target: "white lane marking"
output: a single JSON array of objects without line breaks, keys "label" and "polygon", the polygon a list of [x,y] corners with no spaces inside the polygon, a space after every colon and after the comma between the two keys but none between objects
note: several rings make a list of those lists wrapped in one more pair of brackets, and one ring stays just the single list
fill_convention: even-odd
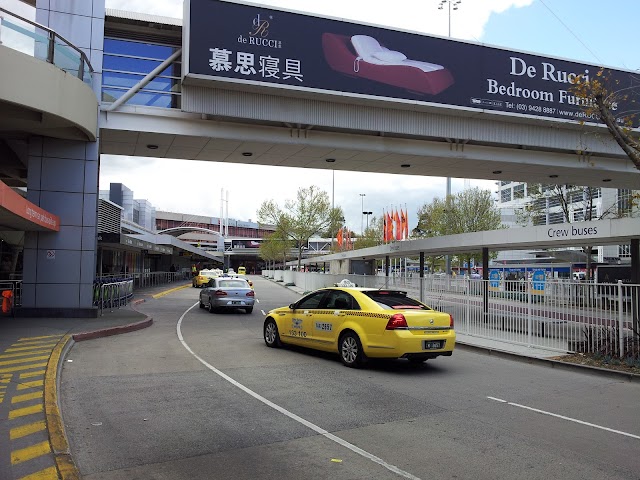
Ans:
[{"label": "white lane marking", "polygon": [[505,400],[500,399],[493,397],[488,396],[487,398],[503,403],[507,403],[507,401]]},{"label": "white lane marking", "polygon": [[565,416],[534,408],[519,404],[507,401],[492,397],[486,397],[492,400],[508,404],[509,405],[528,410],[538,413],[569,421],[583,425],[610,432],[633,438],[640,440],[640,436],[606,427]]},{"label": "white lane marking", "polygon": [[257,298],[255,299],[256,303],[260,303],[259,299]]},{"label": "white lane marking", "polygon": [[199,303],[196,303],[184,312],[179,319],[177,325],[177,335],[184,348],[201,363],[210,370],[230,383],[261,402],[312,430],[328,439],[333,441],[371,461],[380,465],[390,471],[410,480],[421,480],[420,478],[408,473],[393,465],[386,462],[380,458],[332,434],[318,426],[272,402],[246,387],[208,363],[194,352],[185,341],[181,332],[181,325],[186,314],[192,309],[196,307]]},{"label": "white lane marking", "polygon": [[266,314],[264,310],[261,310],[261,314],[264,316],[266,316]]}]

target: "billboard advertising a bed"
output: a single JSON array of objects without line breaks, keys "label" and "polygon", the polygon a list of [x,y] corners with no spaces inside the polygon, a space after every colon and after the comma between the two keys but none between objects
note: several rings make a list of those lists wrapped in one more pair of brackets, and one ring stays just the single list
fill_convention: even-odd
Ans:
[{"label": "billboard advertising a bed", "polygon": [[[571,120],[594,121],[586,116],[581,100],[572,93],[572,83],[578,75],[588,79],[597,75],[600,69],[596,66],[406,32],[219,0],[187,0],[184,17],[188,20],[184,41],[188,52],[185,61],[185,78],[202,78],[320,92],[337,92],[477,109]],[[611,85],[630,93],[624,103],[614,105],[614,114],[620,118],[628,115],[640,82],[640,74],[609,69],[606,76]]]}]

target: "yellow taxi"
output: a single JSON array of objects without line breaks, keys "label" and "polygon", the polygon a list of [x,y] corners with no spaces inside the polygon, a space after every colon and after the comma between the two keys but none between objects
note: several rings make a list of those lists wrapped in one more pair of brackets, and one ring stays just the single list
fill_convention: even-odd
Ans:
[{"label": "yellow taxi", "polygon": [[285,343],[339,354],[343,364],[349,367],[359,367],[369,358],[405,358],[415,364],[441,356],[452,356],[456,337],[453,318],[450,314],[437,311],[418,301],[407,296],[407,292],[393,289],[356,288],[350,287],[332,287],[318,290],[307,295],[291,305],[272,310],[268,313],[263,325],[263,335],[267,347],[278,347]]},{"label": "yellow taxi", "polygon": [[203,269],[198,272],[198,275],[194,276],[192,280],[192,287],[201,288],[208,284],[211,279],[220,276],[223,272],[219,269]]}]

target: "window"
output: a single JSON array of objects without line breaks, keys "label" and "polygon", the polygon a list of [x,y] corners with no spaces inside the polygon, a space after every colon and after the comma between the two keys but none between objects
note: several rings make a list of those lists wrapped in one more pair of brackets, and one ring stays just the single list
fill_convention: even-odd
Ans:
[{"label": "window", "polygon": [[564,212],[560,211],[561,212],[557,212],[549,213],[549,224],[561,224],[565,222]]},{"label": "window", "polygon": [[511,190],[510,188],[506,188],[506,189],[501,190],[501,202],[508,202],[512,200]]},{"label": "window", "polygon": [[587,186],[586,191],[587,198],[591,198],[593,199],[600,198],[601,196],[601,190],[600,188],[592,187],[588,187]]},{"label": "window", "polygon": [[535,209],[545,209],[547,205],[547,202],[545,198],[538,198],[540,199],[536,199],[533,205]]},{"label": "window", "polygon": [[570,195],[569,199],[569,203],[578,203],[583,202],[584,198],[584,193],[581,191],[577,192],[571,192]]},{"label": "window", "polygon": [[358,304],[352,296],[345,292],[336,290],[332,290],[334,291],[330,291],[327,297],[324,308],[330,309],[351,310],[359,310],[360,308]]},{"label": "window", "polygon": [[619,216],[626,216],[630,214],[632,210],[633,205],[632,200],[633,195],[632,190],[628,189],[618,189],[617,194],[617,207]]},{"label": "window", "polygon": [[559,197],[554,195],[554,196],[549,197],[549,208],[556,207],[560,205],[560,199]]},{"label": "window", "polygon": [[514,186],[513,191],[513,195],[514,199],[520,199],[524,198],[525,194],[525,184],[521,184],[519,185]]},{"label": "window", "polygon": [[412,308],[424,310],[429,310],[429,308],[419,302],[418,301],[406,296],[406,292],[378,290],[374,290],[372,291],[365,291],[364,294],[368,296],[384,309],[412,309]]},{"label": "window", "polygon": [[[102,100],[106,102],[114,102],[146,76],[160,65],[180,47],[112,38],[105,38],[104,43]],[[176,61],[165,69],[127,101],[128,104],[169,108],[180,108],[181,78],[181,61]]]},{"label": "window", "polygon": [[326,291],[322,291],[314,292],[305,297],[298,302],[295,309],[318,309],[321,301],[326,294]]},{"label": "window", "polygon": [[631,250],[630,245],[619,245],[618,248],[618,253],[620,258],[630,258],[631,256]]}]

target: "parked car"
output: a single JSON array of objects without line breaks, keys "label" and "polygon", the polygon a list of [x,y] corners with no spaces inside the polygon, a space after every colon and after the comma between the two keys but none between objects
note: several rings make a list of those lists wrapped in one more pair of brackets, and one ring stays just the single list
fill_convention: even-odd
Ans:
[{"label": "parked car", "polygon": [[302,346],[330,352],[337,352],[345,366],[357,367],[363,364],[368,357],[383,358],[405,358],[415,364],[441,356],[451,356],[455,345],[455,335],[453,318],[450,314],[437,311],[418,301],[407,296],[407,292],[401,290],[346,287],[329,287],[310,293],[291,305],[271,310],[267,315],[263,325],[263,336],[267,347],[277,347],[284,343]]},{"label": "parked car", "polygon": [[218,269],[214,269],[208,270],[209,269],[204,269],[199,271],[198,275],[194,276],[192,280],[192,287],[201,288],[209,283],[210,280],[222,274],[222,271]]},{"label": "parked car", "polygon": [[246,280],[227,276],[220,276],[211,279],[205,288],[203,288],[199,295],[199,308],[207,308],[212,313],[224,309],[243,309],[248,314],[252,313],[255,299],[255,293]]}]

